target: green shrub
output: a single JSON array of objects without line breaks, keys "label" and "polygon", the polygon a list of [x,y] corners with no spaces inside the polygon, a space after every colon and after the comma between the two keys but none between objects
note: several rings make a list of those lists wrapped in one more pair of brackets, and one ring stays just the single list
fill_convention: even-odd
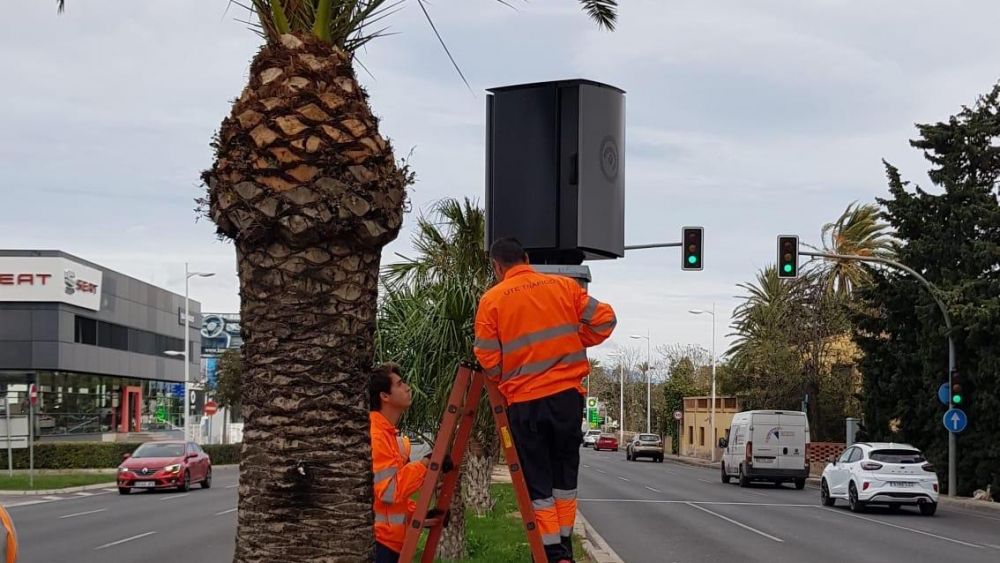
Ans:
[{"label": "green shrub", "polygon": [[[70,469],[115,468],[122,462],[123,454],[133,452],[140,444],[125,442],[47,442],[35,444],[35,461],[34,465],[36,469]],[[202,447],[216,465],[235,464],[239,462],[241,444],[228,444],[226,445],[206,445]],[[13,469],[29,469],[29,449],[13,450]],[[7,449],[0,449],[0,468],[7,467]]]}]

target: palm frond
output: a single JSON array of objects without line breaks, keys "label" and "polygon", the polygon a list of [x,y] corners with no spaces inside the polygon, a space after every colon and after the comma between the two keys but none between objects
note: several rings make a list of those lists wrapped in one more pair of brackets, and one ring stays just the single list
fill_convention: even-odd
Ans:
[{"label": "palm frond", "polygon": [[598,25],[610,31],[614,31],[617,20],[617,14],[618,4],[617,0],[579,0],[584,10]]},{"label": "palm frond", "polygon": [[65,10],[65,0],[57,0],[57,12],[62,14]]}]

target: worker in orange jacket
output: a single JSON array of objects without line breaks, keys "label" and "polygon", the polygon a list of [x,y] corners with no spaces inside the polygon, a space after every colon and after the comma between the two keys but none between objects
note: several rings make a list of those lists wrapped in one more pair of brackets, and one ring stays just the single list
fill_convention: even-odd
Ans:
[{"label": "worker in orange jacket", "polygon": [[585,392],[581,379],[590,373],[586,347],[597,345],[610,336],[617,322],[611,307],[594,299],[575,281],[569,278],[538,273],[529,265],[526,253],[518,240],[507,238],[495,241],[490,250],[491,261],[498,283],[482,296],[476,316],[474,351],[487,376],[496,381],[508,404],[508,418],[548,558],[553,562],[573,562],[571,537],[576,513],[577,484]]},{"label": "worker in orange jacket", "polygon": [[[373,508],[375,515],[375,563],[396,563],[403,546],[407,526],[417,505],[409,497],[422,486],[429,462],[429,455],[417,461],[410,462],[410,443],[408,438],[400,435],[396,427],[402,415],[412,404],[411,388],[403,381],[400,365],[393,363],[384,363],[374,369],[369,384],[370,418],[374,496]],[[452,469],[450,458],[446,458],[441,470],[446,473]],[[438,523],[436,518],[428,518],[423,525],[428,526]]]}]

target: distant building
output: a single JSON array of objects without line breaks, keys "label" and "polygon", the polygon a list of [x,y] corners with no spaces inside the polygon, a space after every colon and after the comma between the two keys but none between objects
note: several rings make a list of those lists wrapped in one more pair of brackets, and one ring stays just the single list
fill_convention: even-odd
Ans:
[{"label": "distant building", "polygon": [[680,437],[680,454],[685,456],[698,457],[708,459],[712,458],[712,447],[717,449],[716,459],[720,458],[717,446],[718,438],[726,436],[726,432],[730,427],[734,415],[741,411],[737,397],[717,395],[715,413],[715,435],[713,439],[711,428],[711,396],[687,397],[683,398],[683,416]]}]

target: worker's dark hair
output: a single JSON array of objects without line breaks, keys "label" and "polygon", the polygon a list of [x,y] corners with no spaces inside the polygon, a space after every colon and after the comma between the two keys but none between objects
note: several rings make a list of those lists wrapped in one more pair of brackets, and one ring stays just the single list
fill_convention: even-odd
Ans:
[{"label": "worker's dark hair", "polygon": [[391,393],[392,381],[392,374],[402,377],[402,372],[401,368],[397,363],[391,362],[386,362],[375,367],[372,371],[369,382],[369,389],[370,411],[378,411],[382,408],[380,393]]},{"label": "worker's dark hair", "polygon": [[492,245],[490,251],[490,257],[504,266],[511,266],[527,262],[527,255],[521,243],[515,238],[498,238]]}]

